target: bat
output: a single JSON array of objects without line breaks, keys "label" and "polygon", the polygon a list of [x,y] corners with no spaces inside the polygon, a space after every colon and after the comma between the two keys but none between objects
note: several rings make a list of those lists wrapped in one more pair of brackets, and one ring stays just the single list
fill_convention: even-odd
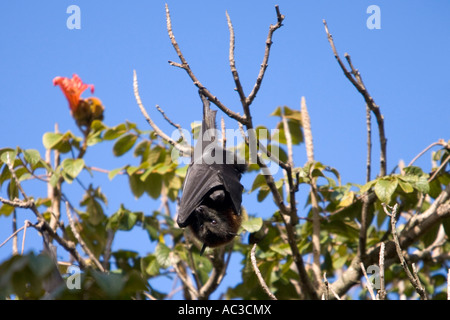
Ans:
[{"label": "bat", "polygon": [[189,227],[196,238],[203,243],[200,253],[202,255],[206,247],[215,247],[226,244],[232,241],[236,235],[241,224],[241,207],[243,187],[240,182],[241,176],[246,170],[246,164],[232,152],[220,146],[217,139],[215,119],[217,111],[211,111],[208,99],[199,91],[203,104],[203,117],[200,135],[194,149],[194,155],[188,168],[179,205],[177,223],[182,228]]}]

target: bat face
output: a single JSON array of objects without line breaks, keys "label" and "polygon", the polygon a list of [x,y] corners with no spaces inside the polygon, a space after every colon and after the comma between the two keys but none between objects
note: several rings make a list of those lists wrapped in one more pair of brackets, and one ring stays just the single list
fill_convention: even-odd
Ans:
[{"label": "bat face", "polygon": [[223,190],[215,190],[203,201],[201,205],[197,207],[191,215],[188,224],[193,233],[203,244],[202,254],[206,246],[215,247],[226,244],[233,240],[237,233],[241,224],[241,216],[236,213],[233,209],[229,195]]}]

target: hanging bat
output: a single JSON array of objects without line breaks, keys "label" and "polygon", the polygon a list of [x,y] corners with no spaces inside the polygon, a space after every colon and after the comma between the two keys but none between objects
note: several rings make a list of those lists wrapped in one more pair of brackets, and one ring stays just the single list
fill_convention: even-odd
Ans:
[{"label": "hanging bat", "polygon": [[203,119],[200,134],[194,150],[194,155],[188,168],[184,184],[178,212],[177,223],[181,228],[189,227],[193,233],[203,244],[200,254],[202,255],[206,247],[216,247],[228,243],[234,239],[241,224],[241,207],[243,187],[240,182],[241,175],[245,172],[246,166],[242,159],[238,159],[234,153],[221,147],[217,140],[215,119],[217,111],[211,111],[207,98],[199,91],[203,104]]}]

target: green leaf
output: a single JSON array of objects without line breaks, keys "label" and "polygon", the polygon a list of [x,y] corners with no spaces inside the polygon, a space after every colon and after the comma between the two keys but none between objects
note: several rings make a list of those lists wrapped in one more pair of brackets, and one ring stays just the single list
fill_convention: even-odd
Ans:
[{"label": "green leaf", "polygon": [[126,134],[117,140],[113,147],[113,154],[116,156],[120,156],[124,154],[130,150],[134,145],[138,137],[134,134]]},{"label": "green leaf", "polygon": [[411,185],[410,183],[402,181],[403,180],[399,179],[398,182],[402,190],[406,193],[410,193],[414,191],[414,189]]},{"label": "green leaf", "polygon": [[70,178],[74,179],[80,174],[83,169],[85,165],[85,163],[83,159],[73,159],[67,158],[69,159],[65,159],[62,163],[62,167],[64,171]]},{"label": "green leaf", "polygon": [[64,136],[60,133],[56,133],[48,132],[50,133],[45,133],[43,137],[43,144],[46,149],[51,149],[55,146],[62,141],[63,137]]},{"label": "green leaf", "polygon": [[258,202],[262,202],[268,195],[270,193],[270,189],[267,187],[268,188],[261,187],[257,195],[257,198]]},{"label": "green leaf", "polygon": [[391,202],[391,198],[396,189],[398,185],[398,180],[395,178],[388,177],[390,178],[384,178],[378,179],[375,185],[374,190],[377,196],[380,200],[382,202],[387,204]]},{"label": "green leaf", "polygon": [[14,207],[7,204],[3,204],[0,208],[0,217],[1,215],[8,216],[13,212],[15,208]]},{"label": "green leaf", "polygon": [[149,255],[141,259],[141,269],[145,270],[145,273],[149,276],[154,276],[159,274],[160,265],[159,264],[157,261],[156,257],[153,255]]},{"label": "green leaf", "polygon": [[263,174],[258,174],[255,179],[253,183],[252,187],[250,191],[250,193],[259,188],[263,186],[267,186],[266,180]]},{"label": "green leaf", "polygon": [[104,140],[113,140],[119,137],[126,132],[127,132],[127,128],[125,124],[120,124],[117,126],[112,128],[108,128],[105,132],[104,136],[103,137]]},{"label": "green leaf", "polygon": [[269,115],[272,116],[279,116],[280,118],[281,114],[281,107],[279,106]]},{"label": "green leaf", "polygon": [[125,168],[123,167],[119,168],[117,168],[112,170],[108,173],[108,177],[110,181],[111,180]]},{"label": "green leaf", "polygon": [[26,161],[33,166],[40,162],[41,158],[40,154],[38,150],[30,149],[26,150],[24,150],[23,153]]},{"label": "green leaf", "polygon": [[9,160],[9,163],[14,164],[15,159],[17,155],[17,152],[13,149],[10,148],[0,149],[0,159],[3,163],[7,164]]},{"label": "green leaf", "polygon": [[121,205],[120,209],[113,215],[109,219],[106,227],[107,229],[127,231],[131,230],[136,224],[139,219],[143,214],[139,212],[132,212]]},{"label": "green leaf", "polygon": [[145,191],[145,186],[144,182],[142,182],[139,175],[137,174],[132,174],[134,175],[129,175],[129,184],[132,192],[136,199],[140,198],[143,194]]},{"label": "green leaf", "polygon": [[162,188],[163,177],[161,174],[155,173],[150,173],[144,183],[144,188],[148,195],[154,199],[158,199],[160,197]]},{"label": "green leaf", "polygon": [[416,189],[421,192],[428,194],[430,190],[430,187],[428,181],[427,176],[423,175],[422,177],[421,175],[415,185]]},{"label": "green leaf", "polygon": [[338,205],[338,207],[346,207],[352,204],[354,199],[355,195],[353,191],[349,191],[351,192],[347,192],[341,199]]},{"label": "green leaf", "polygon": [[46,149],[52,149],[60,151],[62,153],[66,153],[70,151],[71,149],[70,139],[74,137],[70,131],[64,134],[60,133],[56,133],[48,132],[50,133],[45,133],[43,137],[43,144]]},{"label": "green leaf", "polygon": [[170,254],[171,250],[164,244],[160,242],[156,247],[154,253],[158,262],[162,268],[166,268],[170,267],[171,263],[170,262]]},{"label": "green leaf", "polygon": [[242,227],[247,231],[251,233],[256,232],[260,230],[263,224],[263,222],[262,218],[258,217],[259,218],[248,219],[250,220],[245,221],[242,223]]}]

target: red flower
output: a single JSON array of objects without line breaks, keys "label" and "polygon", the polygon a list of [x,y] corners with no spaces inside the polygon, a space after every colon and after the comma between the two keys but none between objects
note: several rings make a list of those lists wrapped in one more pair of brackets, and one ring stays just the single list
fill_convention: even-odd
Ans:
[{"label": "red flower", "polygon": [[59,85],[61,89],[66,97],[69,103],[70,111],[71,109],[72,114],[76,113],[78,107],[81,99],[81,95],[84,91],[90,87],[91,93],[94,93],[94,85],[90,85],[83,83],[77,74],[73,74],[72,80],[68,78],[62,77],[54,77],[53,82],[54,86]]}]

